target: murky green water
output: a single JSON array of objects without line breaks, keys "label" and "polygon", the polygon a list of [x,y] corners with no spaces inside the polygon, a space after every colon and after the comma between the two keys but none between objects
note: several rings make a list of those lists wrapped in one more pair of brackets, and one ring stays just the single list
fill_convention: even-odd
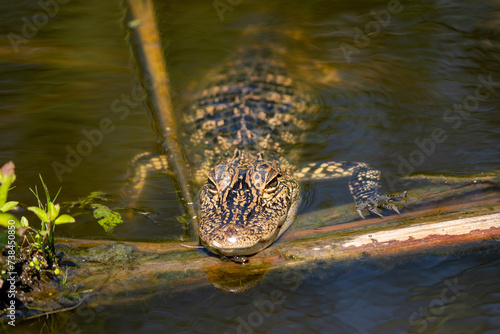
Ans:
[{"label": "murky green water", "polygon": [[[336,160],[365,161],[394,176],[411,172],[464,175],[498,170],[500,138],[500,3],[496,1],[266,1],[234,1],[220,17],[211,1],[163,2],[158,9],[177,113],[188,103],[193,84],[209,70],[220,65],[241,45],[252,42],[273,43],[286,51],[291,73],[302,79],[321,108],[312,120],[316,128],[306,142],[301,159],[305,162]],[[15,161],[18,177],[11,197],[33,205],[34,199],[27,189],[37,183],[40,172],[51,189],[63,187],[60,200],[69,202],[96,190],[118,195],[126,178],[127,164],[137,153],[156,150],[155,137],[144,104],[133,101],[139,82],[126,38],[125,9],[119,2],[93,1],[72,1],[47,10],[30,1],[1,5],[0,109],[3,120],[0,124],[0,161]],[[500,329],[499,264],[496,253],[470,254],[450,258],[426,257],[394,264],[335,266],[287,277],[267,277],[247,294],[226,295],[213,288],[202,288],[184,292],[166,291],[144,303],[117,305],[97,310],[75,310],[48,321],[62,333],[67,320],[84,332],[159,332],[296,333],[497,333]],[[67,237],[158,241],[179,239],[183,232],[175,217],[183,213],[176,194],[167,177],[160,175],[152,177],[139,204],[155,212],[154,220],[138,217],[128,220],[109,237],[90,215],[80,216],[79,223],[62,227],[58,233]],[[351,202],[346,183],[310,184],[306,211]],[[35,332],[49,330],[41,320],[16,329]],[[49,13],[46,24],[37,14],[41,10]],[[26,23],[35,20],[40,28],[30,30]],[[80,159],[67,156],[72,151],[82,152]],[[95,141],[91,146],[81,146],[84,140]]]}]

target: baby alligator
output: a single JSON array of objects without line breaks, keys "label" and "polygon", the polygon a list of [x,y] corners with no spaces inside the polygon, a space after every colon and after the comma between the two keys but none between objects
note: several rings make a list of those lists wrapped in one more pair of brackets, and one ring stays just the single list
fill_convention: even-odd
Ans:
[{"label": "baby alligator", "polygon": [[[198,224],[198,234],[200,243],[213,253],[237,262],[245,262],[247,257],[260,251],[272,244],[293,222],[300,203],[300,193],[299,180],[314,180],[350,177],[349,187],[355,201],[357,213],[363,218],[363,209],[382,217],[376,207],[391,209],[399,213],[394,199],[406,197],[406,192],[398,195],[379,195],[380,172],[363,162],[333,162],[313,163],[298,168],[294,159],[305,134],[311,127],[307,121],[317,109],[298,84],[287,75],[284,64],[276,61],[273,54],[268,51],[253,49],[240,53],[238,59],[222,70],[208,75],[207,80],[201,84],[206,88],[195,97],[184,112],[182,124],[188,159],[192,167],[193,183],[201,185],[197,196]],[[164,166],[160,159],[150,165]]]}]

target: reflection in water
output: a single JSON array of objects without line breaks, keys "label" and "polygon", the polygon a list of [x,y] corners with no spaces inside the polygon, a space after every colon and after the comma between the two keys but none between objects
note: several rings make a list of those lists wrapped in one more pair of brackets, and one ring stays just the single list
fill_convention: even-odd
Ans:
[{"label": "reflection in water", "polygon": [[247,264],[243,265],[238,264],[231,261],[225,261],[214,265],[205,266],[204,270],[209,281],[215,288],[223,292],[237,294],[246,292],[256,285],[264,276],[273,264],[263,261],[261,262],[251,261]]}]

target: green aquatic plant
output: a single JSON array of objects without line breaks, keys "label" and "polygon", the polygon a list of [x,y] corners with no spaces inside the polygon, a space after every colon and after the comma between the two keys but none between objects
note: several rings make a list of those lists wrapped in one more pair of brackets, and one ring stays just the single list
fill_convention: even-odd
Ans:
[{"label": "green aquatic plant", "polygon": [[116,226],[124,222],[121,216],[118,212],[112,210],[108,207],[104,205],[98,204],[93,204],[93,213],[94,217],[98,220],[98,222],[103,228],[107,232],[111,232],[114,228]]},{"label": "green aquatic plant", "polygon": [[11,201],[7,202],[7,194],[13,182],[15,181],[16,177],[14,170],[15,166],[13,162],[9,160],[0,170],[0,225],[4,226],[8,228],[10,224],[9,222],[13,221],[18,224],[17,220],[12,214],[6,213],[12,209],[18,205],[18,201]]},{"label": "green aquatic plant", "polygon": [[[114,228],[118,225],[123,223],[123,219],[120,213],[114,210],[107,205],[101,204],[102,203],[114,203],[117,201],[113,199],[111,195],[99,191],[92,192],[86,197],[77,201],[68,203],[69,205],[69,209],[80,208],[84,210],[92,210],[92,214],[99,224],[105,231],[107,233],[112,233]],[[117,209],[123,209],[122,207]]]},{"label": "green aquatic plant", "polygon": [[[10,161],[3,166],[0,170],[0,225],[7,227],[8,241],[5,248],[16,249],[15,253],[18,254],[17,262],[25,262],[29,264],[30,271],[54,268],[54,274],[59,274],[60,270],[57,267],[57,260],[54,247],[54,240],[55,226],[68,223],[74,223],[75,219],[71,216],[67,214],[60,215],[60,205],[55,203],[61,189],[57,193],[54,199],[52,200],[48,189],[40,174],[40,177],[46,200],[44,204],[36,186],[30,190],[35,196],[39,206],[31,206],[26,209],[32,212],[40,219],[41,223],[40,228],[35,227],[35,225],[31,224],[24,215],[19,221],[15,216],[8,212],[18,206],[19,201],[7,201],[7,196],[12,184],[16,179],[14,162]],[[17,235],[22,237],[23,239],[20,245],[15,242],[14,230]]]},{"label": "green aquatic plant", "polygon": [[41,221],[41,227],[39,230],[30,226],[27,219],[23,216],[21,219],[21,226],[26,228],[31,232],[32,242],[29,244],[35,249],[42,252],[46,260],[51,264],[55,263],[56,259],[54,247],[54,236],[55,226],[68,223],[74,223],[75,219],[71,216],[67,214],[59,215],[60,211],[60,205],[55,203],[61,189],[61,187],[53,200],[51,200],[49,191],[40,174],[39,175],[46,198],[45,205],[41,199],[36,186],[34,190],[30,188],[30,190],[35,196],[38,202],[38,206],[34,206],[28,207],[28,210],[33,212]]}]

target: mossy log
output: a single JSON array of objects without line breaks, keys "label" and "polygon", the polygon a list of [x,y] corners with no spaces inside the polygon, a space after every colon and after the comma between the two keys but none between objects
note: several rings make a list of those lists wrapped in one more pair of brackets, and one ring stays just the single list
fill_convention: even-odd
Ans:
[{"label": "mossy log", "polygon": [[[26,309],[18,311],[18,317],[31,317],[76,307],[87,298],[87,306],[110,303],[117,303],[146,298],[160,291],[193,289],[202,286],[212,285],[223,292],[240,293],[253,287],[266,275],[271,275],[292,269],[311,270],[320,265],[328,265],[339,262],[352,263],[359,261],[384,261],[388,263],[402,257],[426,253],[449,254],[458,250],[471,249],[481,246],[496,247],[500,239],[500,186],[497,181],[473,180],[468,183],[449,179],[446,185],[430,182],[411,191],[416,194],[427,194],[410,201],[409,206],[399,215],[395,214],[382,218],[358,219],[352,204],[304,214],[299,216],[293,228],[269,248],[251,257],[249,263],[243,265],[223,260],[197,247],[197,242],[140,243],[103,240],[82,240],[62,238],[56,240],[56,249],[61,255],[68,277],[50,283],[43,289],[31,292],[30,301],[25,303]],[[93,298],[88,296],[106,296],[106,298]]]}]

